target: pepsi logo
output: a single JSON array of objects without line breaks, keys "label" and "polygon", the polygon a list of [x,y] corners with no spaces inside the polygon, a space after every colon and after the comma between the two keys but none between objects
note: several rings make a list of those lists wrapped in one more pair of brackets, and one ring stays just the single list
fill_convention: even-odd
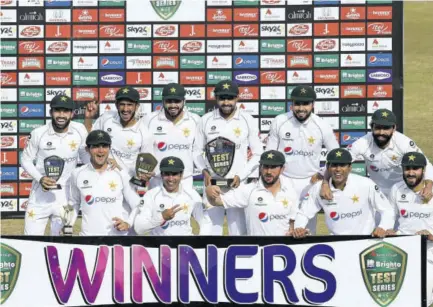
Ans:
[{"label": "pepsi logo", "polygon": [[346,141],[350,140],[351,138],[351,136],[346,134],[343,136],[343,140]]},{"label": "pepsi logo", "polygon": [[163,229],[167,229],[169,226],[170,225],[168,221],[164,221],[161,225],[162,230]]},{"label": "pepsi logo", "polygon": [[291,147],[285,147],[284,149],[284,153],[287,155],[292,155],[293,153],[293,148]]},{"label": "pepsi logo", "polygon": [[105,58],[101,61],[102,66],[106,66],[109,65],[110,62],[109,59]]},{"label": "pepsi logo", "polygon": [[235,61],[236,65],[241,65],[239,64],[243,63],[243,58],[242,57],[238,57],[238,59],[237,57]]},{"label": "pepsi logo", "polygon": [[408,216],[408,211],[404,209],[401,209],[400,211],[400,215],[405,218],[409,217]]},{"label": "pepsi logo", "polygon": [[369,63],[373,63],[377,62],[377,57],[375,56],[370,56],[369,59]]},{"label": "pepsi logo", "polygon": [[22,114],[23,113],[24,114],[29,112],[29,108],[27,106],[23,106],[20,110]]},{"label": "pepsi logo", "polygon": [[158,150],[163,151],[167,150],[167,144],[164,142],[160,142],[157,144]]},{"label": "pepsi logo", "polygon": [[309,194],[308,192],[304,197],[303,199],[304,201],[308,200],[310,195]]},{"label": "pepsi logo", "polygon": [[332,211],[330,214],[330,218],[335,221],[339,220],[340,216],[339,216],[338,212]]},{"label": "pepsi logo", "polygon": [[370,169],[375,172],[378,172],[379,170],[379,168],[373,165],[370,165]]},{"label": "pepsi logo", "polygon": [[263,212],[260,212],[258,216],[259,220],[264,223],[268,221],[269,219],[267,213]]},{"label": "pepsi logo", "polygon": [[86,195],[85,197],[85,201],[88,205],[92,205],[94,202],[94,197],[91,195]]}]

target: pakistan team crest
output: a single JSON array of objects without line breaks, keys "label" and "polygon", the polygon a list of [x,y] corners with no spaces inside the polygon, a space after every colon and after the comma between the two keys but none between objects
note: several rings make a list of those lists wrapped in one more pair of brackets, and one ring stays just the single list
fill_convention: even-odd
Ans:
[{"label": "pakistan team crest", "polygon": [[360,255],[360,264],[364,282],[370,295],[378,305],[384,307],[392,303],[397,296],[403,283],[405,277],[407,262],[407,253],[398,247],[386,242],[382,242],[365,249]]},{"label": "pakistan team crest", "polygon": [[0,259],[1,257],[0,266],[0,294],[1,292],[0,300],[0,304],[4,304],[9,297],[12,293],[16,284],[18,277],[22,258],[21,253],[6,244],[0,243]]},{"label": "pakistan team crest", "polygon": [[181,4],[182,0],[154,0],[150,1],[152,6],[155,11],[162,19],[167,20],[171,18],[177,11]]}]

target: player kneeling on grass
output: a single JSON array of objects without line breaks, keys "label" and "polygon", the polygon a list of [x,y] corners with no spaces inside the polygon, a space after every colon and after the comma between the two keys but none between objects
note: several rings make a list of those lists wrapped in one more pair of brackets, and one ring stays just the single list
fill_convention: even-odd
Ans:
[{"label": "player kneeling on grass", "polygon": [[212,224],[207,212],[203,207],[202,198],[194,189],[187,185],[185,186],[181,184],[182,179],[185,166],[181,159],[173,156],[163,158],[160,162],[160,168],[162,183],[158,186],[150,190],[145,194],[139,207],[139,212],[135,218],[134,229],[139,234],[144,234],[151,231],[151,235],[165,236],[182,235],[193,235],[191,224],[191,215],[197,221],[200,227],[200,235],[210,235]]},{"label": "player kneeling on grass", "polygon": [[[372,234],[376,237],[385,237],[387,229],[394,228],[395,218],[395,212],[387,199],[371,179],[351,173],[352,167],[352,157],[349,151],[345,149],[332,149],[327,156],[327,171],[330,175],[329,183],[333,196],[333,200],[325,200],[320,197],[321,182],[316,183],[311,189],[302,202],[300,210],[296,216],[295,225],[295,229],[293,235],[296,238],[301,238],[308,234],[308,229],[305,228],[309,220],[313,217],[323,208],[326,224],[329,230],[332,235],[365,235]],[[381,217],[379,226],[375,229],[375,211],[379,212]]]},{"label": "player kneeling on grass", "polygon": [[[63,218],[66,225],[73,225],[80,209],[82,213],[82,223],[80,235],[87,236],[106,235],[126,235],[133,223],[136,212],[136,209],[140,202],[140,198],[132,189],[129,183],[129,178],[127,171],[109,168],[108,160],[111,144],[111,139],[107,132],[100,130],[93,130],[88,136],[86,140],[87,150],[90,154],[90,163],[84,165],[74,170],[71,176],[71,185],[70,198],[68,202],[68,206],[63,210]],[[131,208],[129,216],[125,211],[122,205],[124,198]]]},{"label": "player kneeling on grass", "polygon": [[421,192],[426,184],[425,173],[427,161],[424,155],[418,152],[409,152],[404,155],[401,162],[403,170],[403,181],[394,185],[391,189],[389,199],[396,212],[398,218],[397,231],[392,229],[387,231],[388,234],[411,235],[411,234],[424,235],[428,237],[427,250],[427,296],[428,306],[433,303],[433,199],[427,200],[421,196]]},{"label": "player kneeling on grass", "polygon": [[[206,188],[207,198],[212,206],[223,206],[226,208],[244,208],[246,219],[247,234],[251,236],[275,236],[292,235],[294,219],[296,215],[298,204],[296,193],[289,180],[281,176],[284,169],[285,159],[284,155],[280,152],[275,150],[271,150],[263,153],[260,158],[260,177],[258,181],[247,184],[242,183],[237,189],[232,189],[223,194],[218,186],[212,185]],[[214,209],[210,207],[209,211]]]}]

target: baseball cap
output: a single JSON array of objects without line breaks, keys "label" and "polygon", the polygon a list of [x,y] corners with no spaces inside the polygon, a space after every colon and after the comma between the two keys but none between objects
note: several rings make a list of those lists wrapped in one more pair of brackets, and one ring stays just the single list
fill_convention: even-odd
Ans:
[{"label": "baseball cap", "polygon": [[239,95],[239,88],[236,82],[235,82],[231,80],[223,80],[216,84],[214,91],[215,96],[227,95],[228,96],[233,96],[235,97]]},{"label": "baseball cap", "polygon": [[162,97],[163,100],[173,99],[176,100],[184,100],[186,92],[184,87],[182,85],[175,83],[169,83],[163,88]]},{"label": "baseball cap", "polygon": [[418,152],[407,152],[403,157],[401,163],[402,167],[409,166],[413,166],[424,167],[427,165],[427,161],[424,155]]},{"label": "baseball cap", "polygon": [[378,109],[373,113],[371,123],[374,124],[386,126],[393,126],[397,124],[397,119],[395,114],[391,111],[387,109]]},{"label": "baseball cap", "polygon": [[122,99],[126,99],[130,100],[134,102],[138,102],[140,100],[140,96],[138,91],[132,87],[128,86],[127,87],[123,87],[119,89],[116,93],[116,95],[115,99],[118,100]]},{"label": "baseball cap", "polygon": [[163,172],[183,172],[185,167],[184,168],[184,164],[181,159],[178,158],[173,156],[170,156],[163,158],[160,163],[160,171]]},{"label": "baseball cap", "polygon": [[72,110],[76,109],[75,108],[75,104],[71,98],[65,95],[57,95],[51,100],[50,105],[51,108],[62,108]]},{"label": "baseball cap", "polygon": [[291,93],[291,99],[295,101],[309,102],[313,102],[315,101],[317,97],[315,92],[313,88],[309,86],[301,85],[294,88]]},{"label": "baseball cap", "polygon": [[102,130],[94,130],[89,133],[86,139],[86,144],[89,148],[90,145],[97,145],[104,144],[111,145],[111,139],[110,135],[106,132]]},{"label": "baseball cap", "polygon": [[259,163],[262,165],[272,165],[281,166],[285,164],[285,159],[284,155],[280,152],[275,150],[270,150],[262,153]]},{"label": "baseball cap", "polygon": [[343,148],[335,148],[328,153],[327,158],[327,163],[340,164],[351,164],[352,162],[352,158],[351,153],[347,150]]}]

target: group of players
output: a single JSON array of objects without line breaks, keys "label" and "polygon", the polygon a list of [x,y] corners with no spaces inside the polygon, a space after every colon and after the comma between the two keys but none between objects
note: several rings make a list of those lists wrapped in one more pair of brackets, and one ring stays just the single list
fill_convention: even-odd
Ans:
[{"label": "group of players", "polygon": [[[347,148],[340,148],[331,127],[313,112],[316,94],[310,86],[297,86],[291,93],[292,111],[275,117],[264,147],[252,116],[238,106],[239,88],[235,82],[227,80],[218,83],[214,90],[217,105],[214,110],[200,117],[185,108],[185,88],[173,82],[163,88],[163,108],[140,118],[139,92],[131,87],[120,88],[116,94],[116,111],[106,111],[92,125],[92,118],[96,117],[98,104],[92,101],[86,105],[85,125],[71,121],[76,106],[69,96],[55,96],[51,102],[51,122],[33,131],[22,156],[22,166],[34,179],[26,213],[24,234],[29,235],[43,235],[49,218],[51,222],[51,235],[59,235],[64,224],[73,225],[80,210],[82,214],[81,235],[192,235],[191,216],[195,218],[200,228],[200,235],[222,235],[224,220],[226,216],[229,235],[288,235],[298,238],[316,234],[316,215],[323,208],[326,224],[332,235],[372,235],[378,237],[397,234],[414,234],[425,235],[433,242],[433,167],[411,139],[396,131],[397,119],[392,111],[380,108],[372,116],[371,131]],[[231,168],[224,178],[231,180],[229,186],[218,186],[215,181],[222,178],[215,173],[207,160],[205,152],[206,144],[218,137],[227,138],[236,145]],[[130,182],[131,177],[137,176],[135,168],[137,155],[144,152],[153,154],[159,162],[154,172],[139,175],[140,179],[149,183],[147,188],[138,187]],[[44,174],[44,158],[57,154],[65,161],[64,170],[57,182]],[[370,179],[351,173],[353,160],[365,160]],[[193,188],[194,166],[204,176],[204,192],[202,198]],[[321,170],[320,163],[322,145],[327,148],[326,167]],[[433,243],[429,248],[429,260],[433,267]],[[62,189],[51,189],[59,183]],[[76,169],[80,160],[84,165]]]}]

